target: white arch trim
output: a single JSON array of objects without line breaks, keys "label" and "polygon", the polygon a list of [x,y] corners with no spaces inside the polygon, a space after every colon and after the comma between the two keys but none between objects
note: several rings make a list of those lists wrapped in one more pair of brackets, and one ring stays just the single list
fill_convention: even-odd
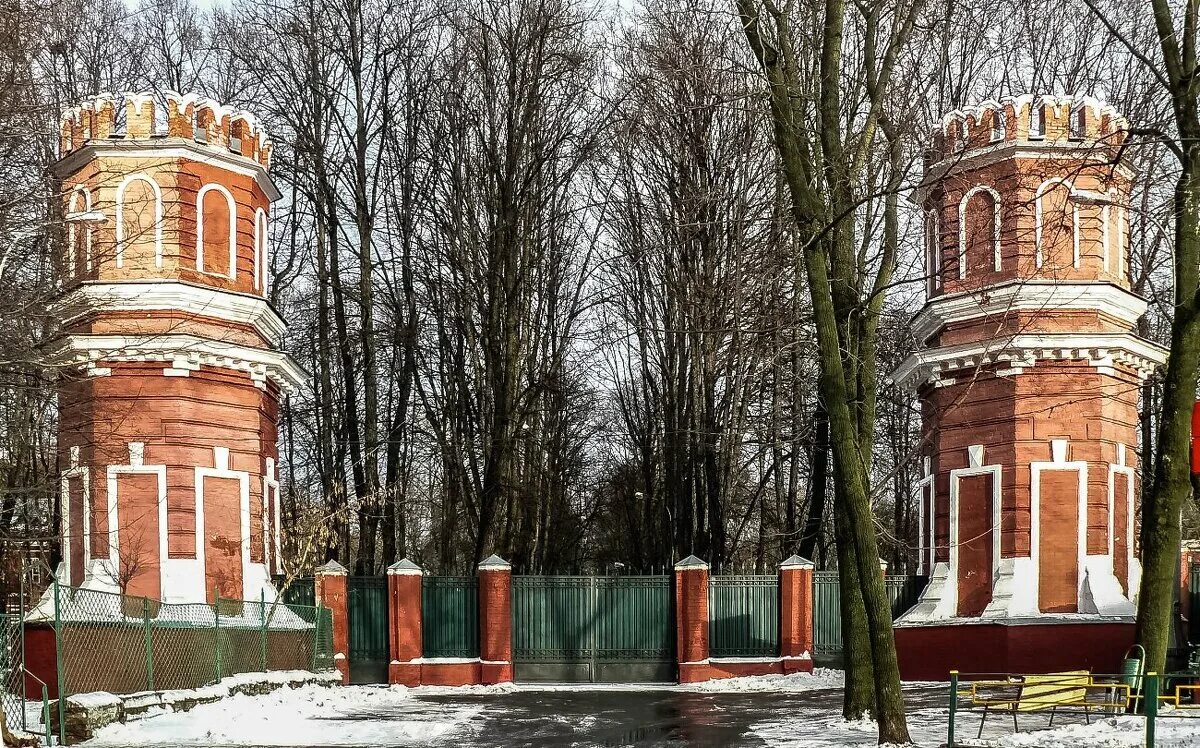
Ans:
[{"label": "white arch trim", "polygon": [[[1084,582],[1086,577],[1085,566],[1087,551],[1087,488],[1088,462],[1069,460],[1069,439],[1051,439],[1051,461],[1035,461],[1030,463],[1030,554],[1034,569],[1040,570],[1040,548],[1041,528],[1040,505],[1040,480],[1043,471],[1074,471],[1078,473],[1077,522],[1077,610],[1082,603]],[[1031,582],[1033,599],[1040,602],[1040,577],[1035,576]]]},{"label": "white arch trim", "polygon": [[[166,588],[162,565],[164,560],[168,558],[167,498],[166,469],[165,464],[144,464],[145,444],[142,442],[129,442],[127,446],[129,458],[128,465],[108,465],[106,472],[106,479],[109,532],[109,559],[116,571],[120,573],[121,531],[118,494],[119,479],[121,475],[146,474],[156,476],[157,484],[156,506],[157,510],[158,533],[156,538],[158,563],[160,576],[159,590],[161,595]],[[130,549],[131,554],[139,549]]]},{"label": "white arch trim", "polygon": [[225,197],[228,209],[229,218],[228,225],[229,263],[228,277],[236,280],[236,250],[237,246],[236,237],[236,204],[230,191],[220,184],[206,184],[197,192],[196,213],[196,269],[204,273],[204,216],[203,209],[205,195],[211,191],[217,191]]},{"label": "white arch trim", "polygon": [[258,208],[255,214],[254,248],[253,257],[254,263],[253,286],[254,290],[262,290],[265,296],[268,261],[267,253],[268,247],[268,217],[265,210]]},{"label": "white arch trim", "polygon": [[[1125,585],[1126,596],[1132,598],[1132,588],[1134,580],[1134,502],[1135,470],[1126,463],[1126,445],[1122,443],[1117,445],[1117,462],[1109,464],[1108,479],[1108,554],[1115,561],[1115,515],[1116,501],[1120,500],[1126,504],[1125,542],[1126,579],[1121,580]],[[1126,479],[1125,496],[1116,497],[1115,478],[1117,474],[1125,475]]]},{"label": "white arch trim", "polygon": [[[79,217],[83,214],[90,214],[92,210],[92,199],[90,191],[80,184],[73,189],[68,206],[69,218],[76,219],[68,221],[68,271],[71,276],[75,276],[78,259],[76,255],[76,233],[79,229]],[[85,240],[84,244],[85,266],[87,271],[91,271],[91,255],[93,236],[91,222],[84,222]],[[83,199],[82,211],[77,200],[82,195]]]},{"label": "white arch trim", "polygon": [[987,475],[992,476],[991,519],[991,536],[992,558],[991,581],[993,595],[998,577],[1001,557],[1001,528],[1002,466],[998,464],[984,465],[984,445],[970,445],[968,449],[968,467],[950,470],[949,533],[949,577],[946,584],[946,595],[952,602],[948,604],[958,616],[959,530],[959,478]]},{"label": "white arch trim", "polygon": [[1058,185],[1065,185],[1068,189],[1068,198],[1071,204],[1072,216],[1073,268],[1079,268],[1080,260],[1079,207],[1071,198],[1077,195],[1076,189],[1070,180],[1059,177],[1054,177],[1046,180],[1038,188],[1035,194],[1035,266],[1040,269],[1044,261],[1044,256],[1042,243],[1043,223],[1042,219],[1043,213],[1042,198],[1049,190]]},{"label": "white arch trim", "polygon": [[970,199],[977,194],[985,192],[991,195],[993,199],[993,234],[992,238],[994,271],[1001,271],[1001,197],[996,190],[986,185],[977,185],[966,192],[960,202],[959,207],[959,249],[958,253],[959,279],[966,278],[966,209]]},{"label": "white arch trim", "polygon": [[162,193],[158,184],[150,177],[142,173],[137,173],[126,176],[120,183],[116,191],[116,238],[115,263],[117,268],[123,267],[124,246],[126,239],[124,235],[124,194],[129,185],[136,181],[143,181],[151,185],[155,200],[154,213],[155,253],[155,267],[160,269],[163,265],[163,241],[162,237],[163,205]]}]

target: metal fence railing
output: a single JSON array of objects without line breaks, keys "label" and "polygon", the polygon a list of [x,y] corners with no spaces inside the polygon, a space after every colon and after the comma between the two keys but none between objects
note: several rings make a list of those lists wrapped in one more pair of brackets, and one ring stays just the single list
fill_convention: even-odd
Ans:
[{"label": "metal fence railing", "polygon": [[1189,640],[1194,643],[1200,643],[1200,564],[1192,564],[1189,569],[1189,600],[1184,603],[1184,609],[1188,611],[1188,618]]},{"label": "metal fence railing", "polygon": [[714,657],[769,657],[779,654],[779,584],[777,575],[710,576],[709,585],[709,622],[710,654]]},{"label": "metal fence railing", "polygon": [[478,599],[477,578],[473,576],[427,576],[422,579],[422,626],[423,656],[431,658],[445,658],[450,657],[473,658],[479,656],[478,626]]},{"label": "metal fence railing", "polygon": [[329,609],[277,602],[218,599],[216,604],[170,604],[144,598],[56,586],[36,611],[54,629],[59,666],[56,690],[62,696],[101,690],[116,694],[200,687],[234,674],[278,670],[332,670],[332,620]]},{"label": "metal fence railing", "polygon": [[[815,654],[826,655],[840,654],[843,645],[840,603],[840,584],[837,572],[815,572],[814,577],[814,644]],[[927,582],[927,578],[922,576],[888,575],[885,579],[886,588],[892,607],[893,618],[900,616],[915,604]]]}]

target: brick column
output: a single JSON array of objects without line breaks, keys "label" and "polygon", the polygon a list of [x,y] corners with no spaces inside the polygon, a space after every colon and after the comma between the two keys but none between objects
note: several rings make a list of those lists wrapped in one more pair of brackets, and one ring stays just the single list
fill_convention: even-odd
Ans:
[{"label": "brick column", "polygon": [[478,566],[479,602],[479,635],[481,668],[480,673],[482,683],[487,684],[513,681],[512,645],[511,582],[511,565],[497,555],[492,555]]},{"label": "brick column", "polygon": [[416,686],[421,684],[421,660],[423,652],[422,625],[422,583],[423,571],[414,562],[404,559],[389,566],[387,570],[389,619],[389,683]]},{"label": "brick column", "polygon": [[317,604],[331,610],[333,627],[332,636],[334,664],[342,676],[342,684],[349,684],[350,677],[348,656],[349,648],[348,632],[349,634],[347,599],[347,569],[335,561],[331,560],[316,570],[314,576],[314,596]]},{"label": "brick column", "polygon": [[797,555],[793,555],[779,565],[780,602],[780,654],[784,672],[810,672],[812,668],[812,653],[814,645],[813,582],[814,563]]},{"label": "brick column", "polygon": [[708,579],[709,566],[693,554],[675,564],[675,584],[677,655],[680,683],[686,683],[704,681],[710,679],[709,646]]}]

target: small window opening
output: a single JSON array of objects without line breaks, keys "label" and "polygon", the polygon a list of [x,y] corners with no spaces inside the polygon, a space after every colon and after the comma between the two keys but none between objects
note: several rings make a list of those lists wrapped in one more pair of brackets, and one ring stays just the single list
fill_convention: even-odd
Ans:
[{"label": "small window opening", "polygon": [[1069,132],[1069,138],[1072,140],[1082,140],[1086,134],[1087,116],[1085,106],[1078,106],[1071,113]]},{"label": "small window opening", "polygon": [[1038,139],[1045,137],[1045,103],[1040,103],[1031,106],[1030,115],[1029,138]]},{"label": "small window opening", "polygon": [[996,142],[1004,139],[1006,127],[1005,114],[1000,110],[993,110],[992,114],[991,129],[991,141]]}]

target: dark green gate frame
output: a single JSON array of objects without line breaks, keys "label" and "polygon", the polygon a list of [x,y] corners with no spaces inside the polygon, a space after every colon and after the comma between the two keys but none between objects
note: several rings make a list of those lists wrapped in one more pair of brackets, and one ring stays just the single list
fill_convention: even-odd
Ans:
[{"label": "dark green gate frame", "polygon": [[516,680],[578,682],[665,682],[675,680],[673,588],[671,576],[596,577],[592,576],[514,576],[512,594],[514,668]]},{"label": "dark green gate frame", "polygon": [[388,622],[387,579],[382,576],[350,576],[347,581],[347,609],[349,629],[349,647],[350,683],[386,683],[388,672]]}]

